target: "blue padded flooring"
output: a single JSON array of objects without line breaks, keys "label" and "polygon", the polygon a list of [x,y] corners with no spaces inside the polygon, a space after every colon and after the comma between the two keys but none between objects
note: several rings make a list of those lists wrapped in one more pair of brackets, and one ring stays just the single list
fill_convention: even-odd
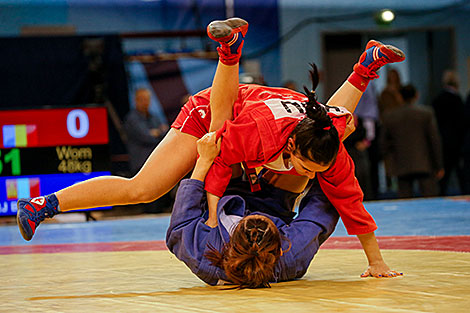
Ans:
[{"label": "blue padded flooring", "polygon": [[[445,236],[470,235],[470,197],[462,198],[441,198],[366,202],[365,207],[373,216],[378,226],[376,236]],[[58,223],[42,224],[31,242],[24,241],[20,234],[16,225],[0,227],[0,246],[7,246],[40,244],[82,243],[105,242],[142,241],[164,240],[169,221],[169,216],[157,216],[153,218],[125,219],[75,223]],[[346,236],[347,234],[341,221],[332,236]]]}]

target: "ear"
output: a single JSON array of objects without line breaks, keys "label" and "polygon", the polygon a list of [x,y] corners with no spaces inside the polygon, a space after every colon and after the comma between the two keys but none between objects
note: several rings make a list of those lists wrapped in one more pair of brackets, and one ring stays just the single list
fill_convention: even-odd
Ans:
[{"label": "ear", "polygon": [[285,151],[291,153],[295,151],[295,139],[291,137],[289,138],[288,139],[287,146],[285,150],[287,150]]}]

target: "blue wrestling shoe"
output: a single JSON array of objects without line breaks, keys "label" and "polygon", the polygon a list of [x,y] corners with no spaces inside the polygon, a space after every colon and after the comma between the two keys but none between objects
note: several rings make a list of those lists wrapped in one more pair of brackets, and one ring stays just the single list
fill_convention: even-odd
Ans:
[{"label": "blue wrestling shoe", "polygon": [[24,239],[28,241],[31,240],[39,224],[46,218],[50,218],[60,213],[58,204],[58,200],[54,193],[50,195],[33,198],[23,198],[18,200],[17,207],[18,208],[17,215],[17,222],[21,233]]},{"label": "blue wrestling shoe", "polygon": [[212,21],[207,27],[207,33],[210,38],[220,43],[220,47],[217,48],[219,59],[224,65],[234,65],[238,63],[241,56],[244,39],[248,29],[248,22],[240,18],[231,18],[223,21]]},{"label": "blue wrestling shoe", "polygon": [[370,40],[367,45],[365,50],[360,57],[359,62],[355,64],[353,68],[355,72],[363,77],[370,79],[378,78],[377,72],[380,68],[386,64],[391,63],[400,62],[405,59],[405,54],[399,49],[391,45],[384,45],[379,42],[374,40]]}]

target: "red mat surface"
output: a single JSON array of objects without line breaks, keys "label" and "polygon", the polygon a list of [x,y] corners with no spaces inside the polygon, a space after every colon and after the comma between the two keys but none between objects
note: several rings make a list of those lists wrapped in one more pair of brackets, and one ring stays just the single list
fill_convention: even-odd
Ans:
[{"label": "red mat surface", "polygon": [[[120,242],[57,244],[37,245],[33,244],[29,245],[11,246],[0,246],[0,255],[15,254],[56,253],[93,252],[122,251],[139,251],[166,250],[165,241],[134,241],[132,242]],[[449,251],[458,252],[470,252],[470,236],[385,236],[377,238],[381,249],[423,250]],[[359,240],[355,237],[330,237],[321,247],[321,249],[362,249]]]}]

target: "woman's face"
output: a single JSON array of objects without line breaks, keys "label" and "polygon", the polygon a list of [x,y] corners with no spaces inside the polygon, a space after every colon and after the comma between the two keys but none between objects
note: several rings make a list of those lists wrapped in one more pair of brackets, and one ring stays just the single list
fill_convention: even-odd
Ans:
[{"label": "woman's face", "polygon": [[331,164],[327,165],[324,165],[314,162],[307,158],[302,156],[298,150],[296,149],[295,142],[294,138],[289,138],[287,147],[285,151],[289,154],[290,162],[293,166],[298,174],[302,176],[308,177],[310,179],[314,178],[316,172],[323,172],[329,168]]},{"label": "woman's face", "polygon": [[307,178],[312,179],[315,177],[315,173],[318,172],[322,172],[328,169],[330,165],[322,165],[314,162],[303,157],[294,150],[290,155],[290,161],[299,175],[309,177]]}]

